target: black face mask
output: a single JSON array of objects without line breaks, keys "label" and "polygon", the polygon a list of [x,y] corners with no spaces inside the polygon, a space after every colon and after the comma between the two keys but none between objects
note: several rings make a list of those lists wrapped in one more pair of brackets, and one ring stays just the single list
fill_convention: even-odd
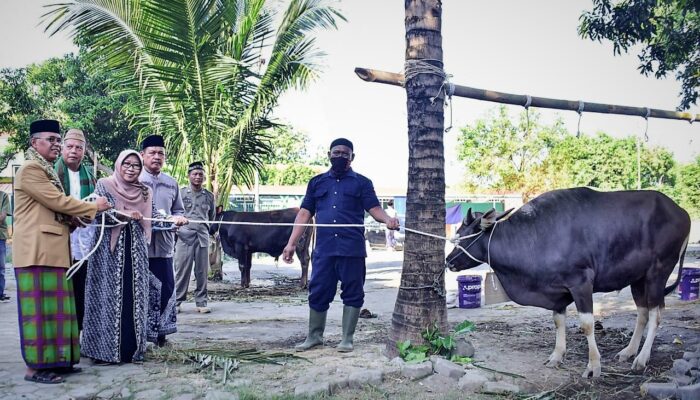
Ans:
[{"label": "black face mask", "polygon": [[331,165],[331,169],[334,173],[339,174],[345,173],[350,160],[342,157],[333,157],[331,158],[330,159]]}]

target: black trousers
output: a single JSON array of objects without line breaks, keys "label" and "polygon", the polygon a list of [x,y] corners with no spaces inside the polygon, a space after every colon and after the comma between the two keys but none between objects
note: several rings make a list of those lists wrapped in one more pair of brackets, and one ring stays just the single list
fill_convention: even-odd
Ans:
[{"label": "black trousers", "polygon": [[[84,265],[73,275],[71,279],[73,283],[75,300],[77,320],[79,331],[82,331],[83,327],[83,319],[85,311],[85,296],[87,272],[89,266],[87,261],[85,261]],[[77,262],[79,260],[73,260],[73,263]]]}]

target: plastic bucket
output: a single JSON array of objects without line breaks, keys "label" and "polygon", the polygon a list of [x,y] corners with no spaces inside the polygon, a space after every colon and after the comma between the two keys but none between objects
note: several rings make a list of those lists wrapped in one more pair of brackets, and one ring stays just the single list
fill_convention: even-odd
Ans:
[{"label": "plastic bucket", "polygon": [[678,291],[681,300],[691,301],[699,299],[700,285],[700,268],[684,268],[681,273],[681,278]]},{"label": "plastic bucket", "polygon": [[460,308],[479,308],[481,304],[481,276],[477,275],[462,275],[464,276],[457,276],[459,305]]}]

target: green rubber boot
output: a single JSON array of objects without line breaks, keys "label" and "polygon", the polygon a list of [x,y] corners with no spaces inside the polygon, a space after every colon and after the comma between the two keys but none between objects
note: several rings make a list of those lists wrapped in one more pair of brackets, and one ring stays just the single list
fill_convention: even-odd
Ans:
[{"label": "green rubber boot", "polygon": [[317,346],[323,345],[323,334],[325,329],[326,321],[327,311],[322,312],[318,312],[310,308],[309,325],[309,332],[306,340],[302,343],[295,346],[295,351],[300,352],[305,351]]},{"label": "green rubber boot", "polygon": [[353,337],[360,313],[360,308],[348,306],[344,306],[343,310],[342,325],[342,330],[343,336],[342,340],[337,347],[337,351],[342,352],[349,352],[353,351]]}]

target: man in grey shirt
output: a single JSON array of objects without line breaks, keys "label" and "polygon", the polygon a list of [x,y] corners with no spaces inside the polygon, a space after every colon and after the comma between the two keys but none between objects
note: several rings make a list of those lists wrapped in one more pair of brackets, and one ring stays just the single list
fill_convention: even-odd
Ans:
[{"label": "man in grey shirt", "polygon": [[[208,253],[209,241],[209,224],[198,223],[185,226],[178,230],[178,239],[176,244],[174,261],[176,275],[177,309],[179,313],[181,303],[185,301],[193,266],[196,283],[196,288],[194,293],[196,310],[201,313],[209,313],[210,309],[207,305],[207,285],[209,257]],[[188,168],[188,177],[190,184],[180,189],[180,194],[184,204],[186,212],[185,216],[191,220],[204,220],[213,221],[215,217],[215,202],[214,195],[203,187],[204,179],[204,163],[198,161],[190,164]]]},{"label": "man in grey shirt", "polygon": [[[167,343],[165,336],[176,332],[176,304],[173,258],[175,239],[175,233],[173,229],[162,229],[154,228],[148,250],[149,256],[149,303],[147,333],[147,339],[161,347]],[[139,179],[152,190],[156,210],[166,217],[171,217],[173,222],[177,227],[186,224],[188,220],[183,216],[185,212],[176,180],[161,171],[166,159],[163,136],[151,135],[143,140],[141,155],[143,159],[144,166]]]}]

